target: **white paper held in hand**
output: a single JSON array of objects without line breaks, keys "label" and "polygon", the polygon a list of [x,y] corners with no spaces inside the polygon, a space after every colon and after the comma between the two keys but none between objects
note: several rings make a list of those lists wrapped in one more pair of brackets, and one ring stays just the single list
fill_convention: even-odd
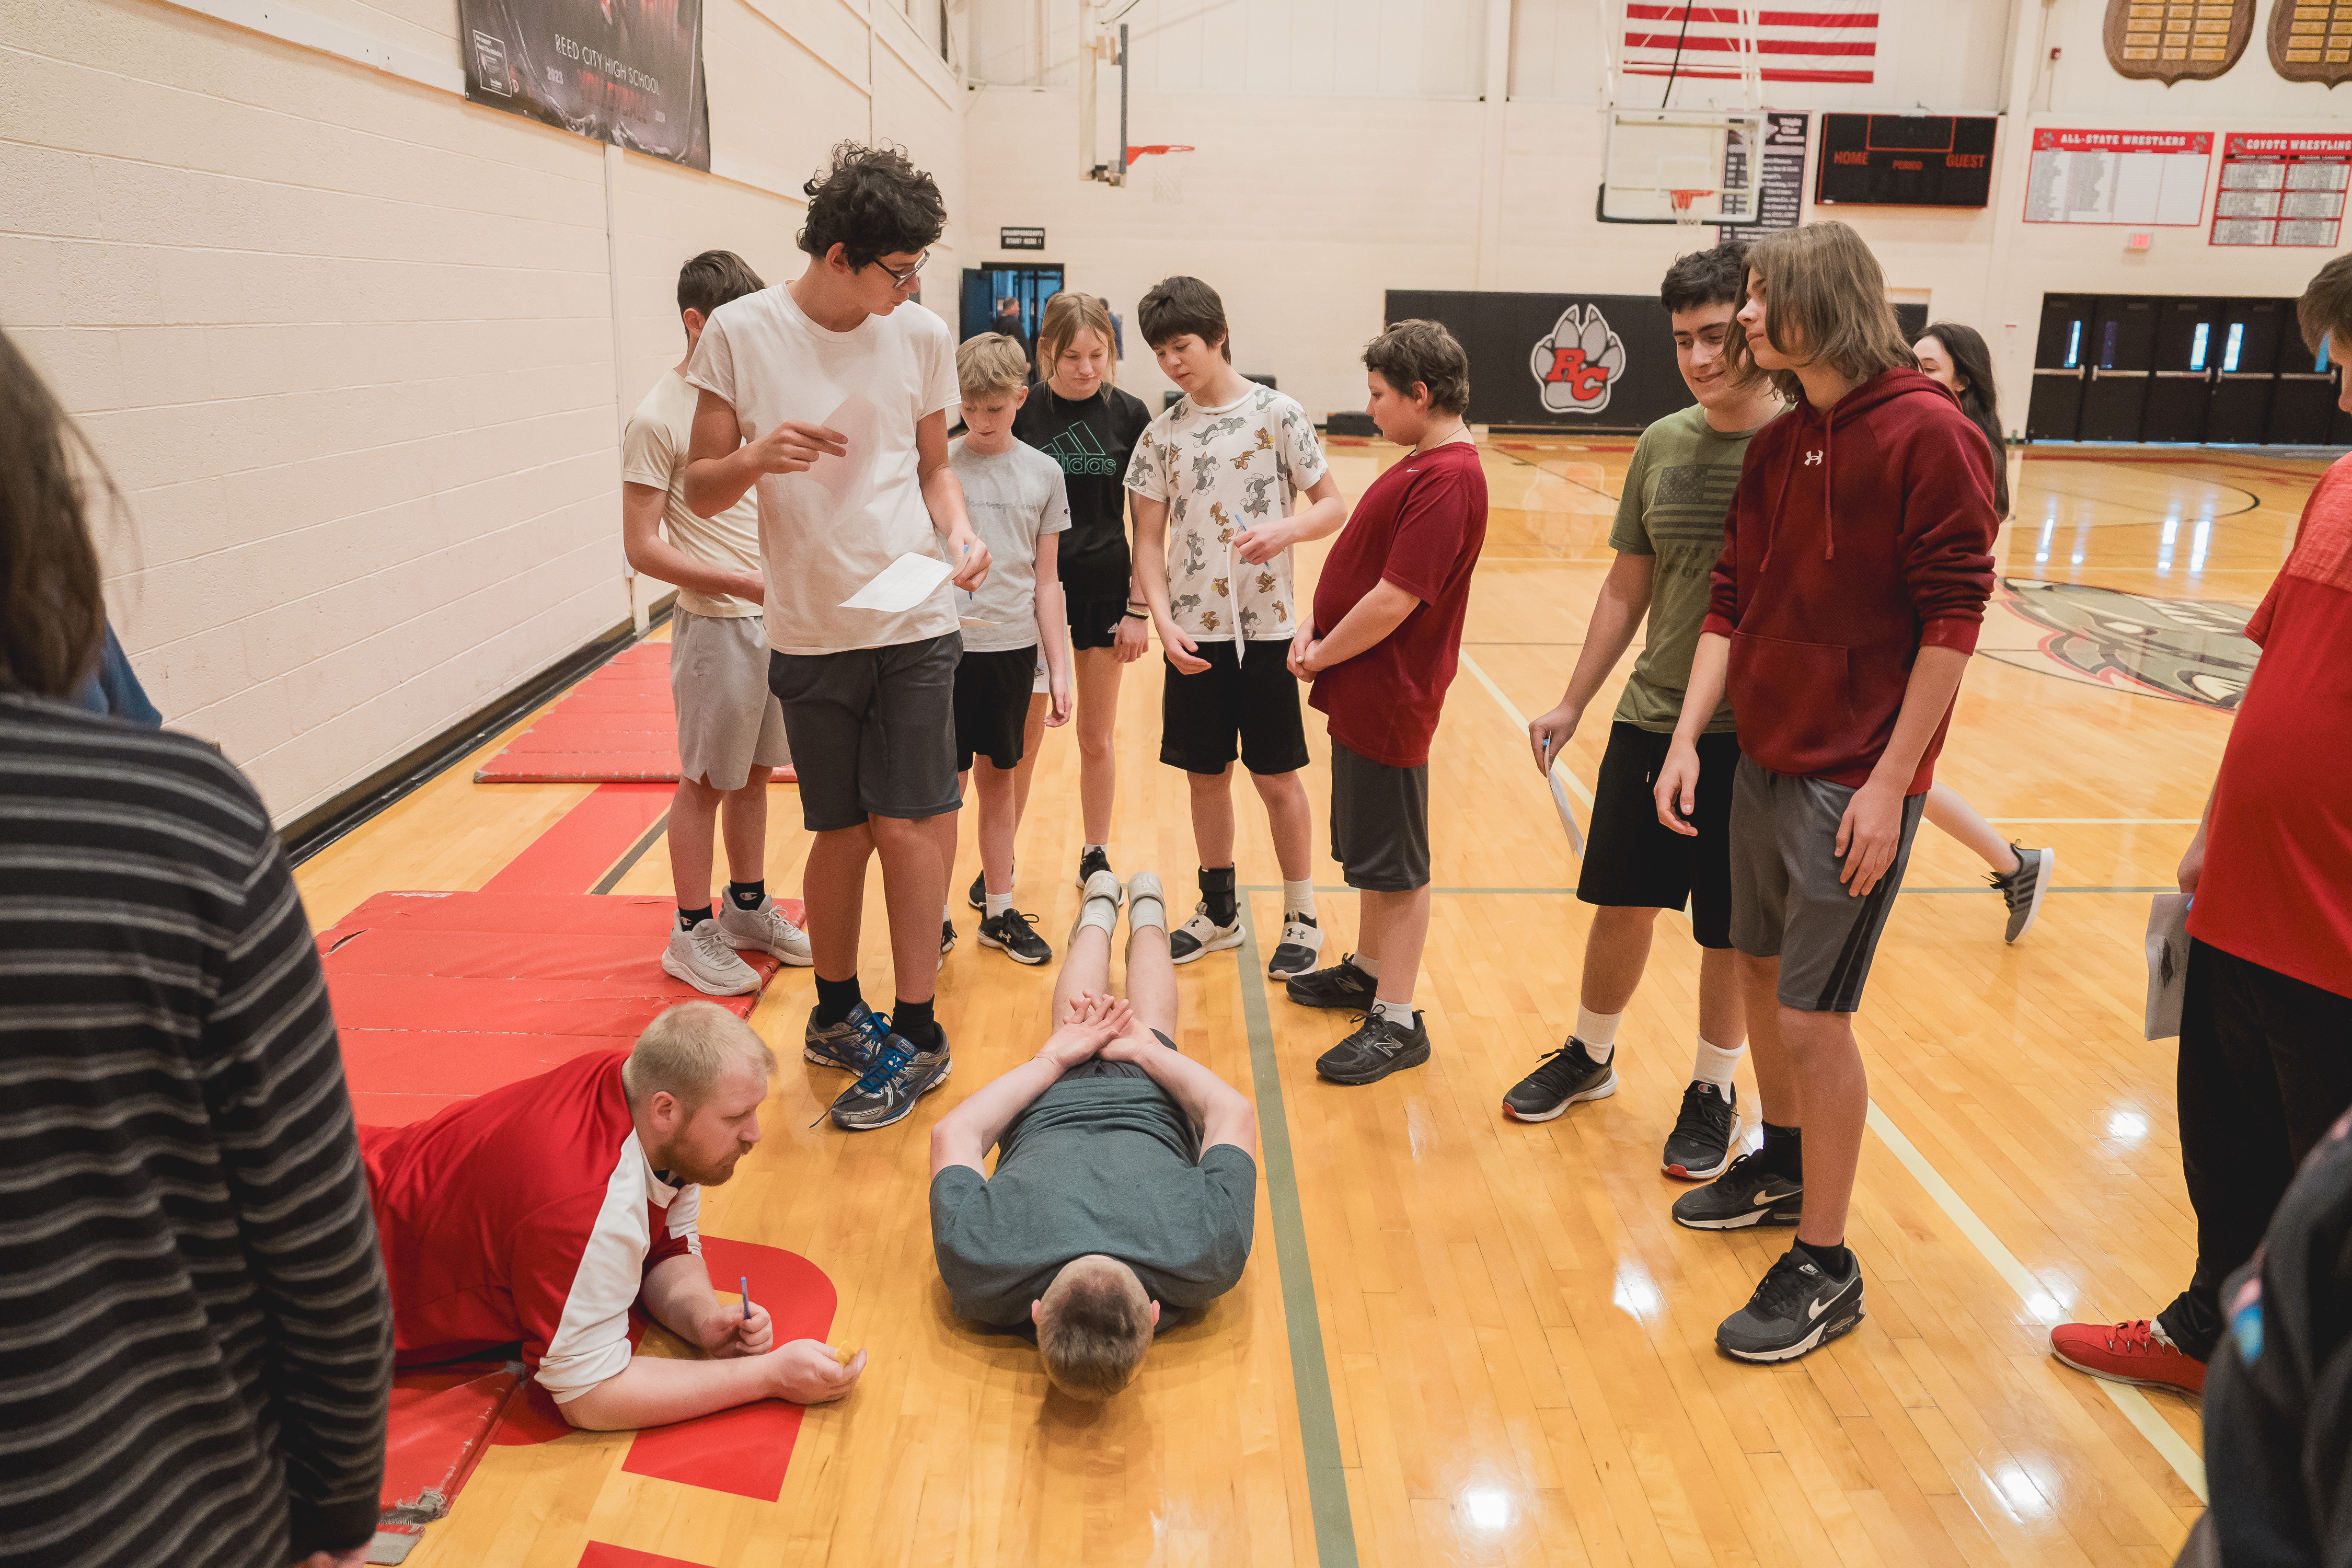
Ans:
[{"label": "white paper held in hand", "polygon": [[845,456],[821,455],[806,471],[806,477],[828,491],[834,503],[834,519],[842,519],[866,500],[868,457],[874,447],[878,417],[875,405],[862,395],[852,394],[821,422],[844,438]]},{"label": "white paper held in hand", "polygon": [[909,552],[897,558],[871,581],[843,603],[840,606],[895,614],[910,610],[927,599],[950,577],[951,569],[947,563],[935,557]]},{"label": "white paper held in hand", "polygon": [[2186,894],[2160,893],[2153,897],[2145,942],[2148,977],[2144,1021],[2145,1037],[2149,1040],[2175,1037],[2180,1033],[2189,939],[2186,931],[2186,920],[2191,900]]},{"label": "white paper held in hand", "polygon": [[1556,772],[1547,768],[1546,775],[1562,824],[1574,853],[1580,858],[1585,855],[1585,841],[1573,816],[1563,784]]}]

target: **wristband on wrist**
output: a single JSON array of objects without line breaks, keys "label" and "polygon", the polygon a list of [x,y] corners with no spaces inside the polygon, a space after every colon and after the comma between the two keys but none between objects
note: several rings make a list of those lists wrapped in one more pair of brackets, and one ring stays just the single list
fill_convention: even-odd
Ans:
[{"label": "wristband on wrist", "polygon": [[1144,612],[1129,609],[1124,612],[1124,618],[1131,618],[1149,622],[1150,616]]}]

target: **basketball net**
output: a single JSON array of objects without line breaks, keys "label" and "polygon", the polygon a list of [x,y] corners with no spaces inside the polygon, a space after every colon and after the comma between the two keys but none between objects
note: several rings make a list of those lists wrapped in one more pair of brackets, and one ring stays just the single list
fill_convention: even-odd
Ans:
[{"label": "basketball net", "polygon": [[1710,189],[1671,189],[1669,195],[1673,205],[1675,224],[1685,226],[1696,226],[1702,222],[1702,215],[1696,211],[1695,204],[1701,197],[1717,195],[1717,191]]}]

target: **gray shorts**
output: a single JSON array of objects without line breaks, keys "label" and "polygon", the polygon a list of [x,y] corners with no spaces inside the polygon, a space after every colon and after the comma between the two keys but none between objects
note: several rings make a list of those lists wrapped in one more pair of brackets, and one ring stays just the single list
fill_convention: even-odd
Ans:
[{"label": "gray shorts", "polygon": [[1332,858],[1340,863],[1347,886],[1361,890],[1401,893],[1418,889],[1431,882],[1427,765],[1401,769],[1363,757],[1335,739],[1331,743],[1332,802],[1329,825]]},{"label": "gray shorts", "polygon": [[1854,899],[1840,879],[1841,863],[1834,851],[1837,831],[1854,789],[1815,779],[1778,774],[1742,756],[1735,778],[1729,828],[1731,944],[1743,954],[1780,959],[1777,994],[1781,1005],[1806,1013],[1851,1013],[1857,1010],[1880,936],[1900,887],[1924,806],[1925,795],[1909,796],[1904,802],[1897,854],[1891,867],[1867,896]]},{"label": "gray shorts", "polygon": [[767,687],[768,652],[761,616],[706,617],[679,609],[674,612],[671,669],[681,776],[722,791],[744,788],[752,766],[781,767],[792,762],[781,706]]},{"label": "gray shorts", "polygon": [[769,654],[769,683],[782,708],[793,755],[806,758],[799,785],[804,826],[814,833],[860,826],[871,816],[923,820],[959,809],[952,693],[963,641],[960,631],[914,643],[816,655]]}]

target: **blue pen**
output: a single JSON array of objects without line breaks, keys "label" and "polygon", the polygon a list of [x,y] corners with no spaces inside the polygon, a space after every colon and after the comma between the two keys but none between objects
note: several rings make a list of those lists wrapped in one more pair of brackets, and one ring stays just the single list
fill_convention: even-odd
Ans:
[{"label": "blue pen", "polygon": [[740,1292],[741,1297],[743,1318],[747,1323],[749,1321],[752,1305],[748,1292],[748,1277],[739,1277]]},{"label": "blue pen", "polygon": [[[966,589],[968,602],[976,600],[976,595],[972,590]],[[968,544],[962,547],[962,554],[968,563],[970,546]]]}]

